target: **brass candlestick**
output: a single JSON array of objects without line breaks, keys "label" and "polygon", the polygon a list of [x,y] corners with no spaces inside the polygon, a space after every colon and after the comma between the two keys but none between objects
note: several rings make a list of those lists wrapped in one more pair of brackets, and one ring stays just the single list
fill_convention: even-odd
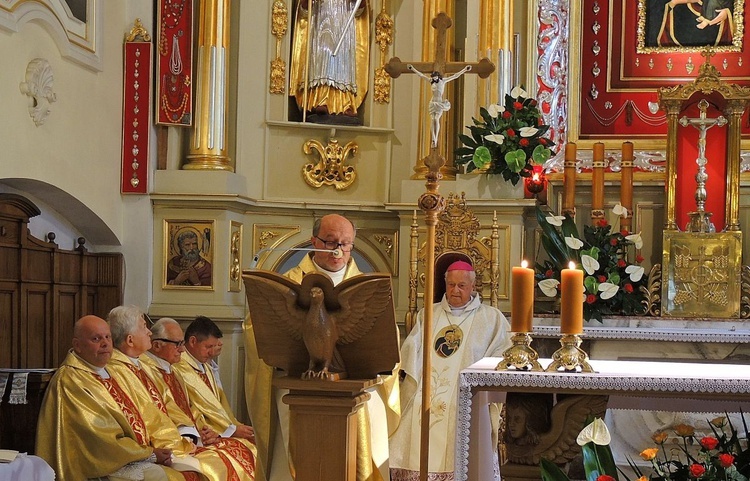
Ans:
[{"label": "brass candlestick", "polygon": [[565,334],[561,337],[560,342],[562,347],[555,352],[552,357],[552,363],[546,368],[545,372],[556,372],[561,370],[565,372],[595,372],[588,362],[588,354],[580,348],[582,341],[580,335],[576,334]]},{"label": "brass candlestick", "polygon": [[516,370],[537,371],[544,371],[538,360],[538,353],[530,346],[532,339],[529,333],[523,332],[518,332],[513,334],[511,340],[513,345],[504,352],[502,361],[497,365],[496,370],[511,370],[511,368]]}]

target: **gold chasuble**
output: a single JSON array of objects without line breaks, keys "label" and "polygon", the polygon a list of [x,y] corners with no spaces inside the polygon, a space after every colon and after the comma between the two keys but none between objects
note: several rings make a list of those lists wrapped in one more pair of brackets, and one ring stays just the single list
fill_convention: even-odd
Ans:
[{"label": "gold chasuble", "polygon": [[[194,426],[199,430],[207,424],[201,414],[196,421],[191,410],[189,398],[182,377],[165,361],[156,359],[147,353],[139,357],[142,368],[146,372],[160,394],[166,407],[168,416],[178,428],[185,426]],[[218,450],[221,457],[228,458],[237,474],[237,479],[255,479],[256,467],[256,448],[250,441],[234,438],[222,438],[217,442],[206,448]]]},{"label": "gold chasuble", "polygon": [[[138,409],[144,411],[149,410],[158,411],[158,415],[146,425],[150,428],[154,426],[170,430],[171,434],[176,441],[194,447],[181,436],[176,426],[168,416],[165,401],[156,385],[145,370],[135,364],[133,360],[115,348],[107,367],[108,371],[121,383],[123,387],[131,396],[136,404]],[[225,453],[218,450],[200,447],[191,454],[200,462],[201,471],[210,481],[245,480],[254,480],[254,474],[240,476],[232,463],[227,457]]]},{"label": "gold chasuble", "polygon": [[197,419],[203,417],[207,425],[220,434],[224,433],[229,426],[241,424],[233,414],[223,391],[217,384],[212,371],[207,364],[201,363],[191,356],[188,352],[184,352],[180,361],[172,366],[174,370],[182,376],[191,406],[192,415]]},{"label": "gold chasuble", "polygon": [[[379,481],[388,479],[387,475],[381,475],[378,469],[382,458],[387,458],[387,436],[394,432],[399,422],[400,411],[397,375],[381,376],[382,381],[376,388],[377,396],[373,395],[363,408],[357,411],[357,481]],[[246,398],[255,433],[260,463],[267,480],[271,481],[268,471],[273,461],[276,427],[279,422],[279,407],[288,411],[288,406],[277,405],[275,391],[271,385],[275,370],[263,362],[259,356],[251,319],[248,315],[243,326],[246,356],[245,383]],[[321,272],[313,261],[311,255],[305,255],[297,266],[287,271],[284,275],[299,284],[306,273]],[[387,431],[378,442],[383,445],[380,453],[375,453],[371,444],[372,432],[387,423]],[[352,258],[345,269],[344,280],[363,274]],[[369,407],[373,402],[384,406],[384,416],[376,416],[374,421]],[[290,453],[280,453],[276,451],[277,455],[287,454],[289,468],[294,478],[295,472]],[[282,425],[282,430],[288,429]]]},{"label": "gold chasuble", "polygon": [[[157,420],[161,414],[151,403],[151,408],[141,411],[137,404],[115,378],[106,379],[71,351],[50,381],[40,412],[37,431],[36,453],[46,461],[56,472],[58,481],[80,481],[90,478],[104,477],[115,472],[127,464],[146,460],[152,455],[154,448],[172,448],[175,454],[185,454],[190,445],[182,440],[171,425],[163,425]],[[170,480],[184,481],[183,474],[168,467],[161,466]]]}]

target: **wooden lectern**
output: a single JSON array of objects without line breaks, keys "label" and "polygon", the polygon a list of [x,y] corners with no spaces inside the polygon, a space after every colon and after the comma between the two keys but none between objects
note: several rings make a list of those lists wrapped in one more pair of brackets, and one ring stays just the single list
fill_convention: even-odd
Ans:
[{"label": "wooden lectern", "polygon": [[354,481],[356,477],[356,457],[357,423],[355,414],[370,397],[366,390],[376,385],[378,373],[390,373],[399,361],[399,334],[396,326],[390,276],[385,274],[366,274],[345,280],[335,288],[327,276],[317,273],[307,274],[299,284],[272,271],[244,271],[243,278],[260,358],[269,365],[285,370],[288,376],[273,379],[276,387],[289,390],[282,400],[290,406],[290,449],[296,472],[296,481]]}]

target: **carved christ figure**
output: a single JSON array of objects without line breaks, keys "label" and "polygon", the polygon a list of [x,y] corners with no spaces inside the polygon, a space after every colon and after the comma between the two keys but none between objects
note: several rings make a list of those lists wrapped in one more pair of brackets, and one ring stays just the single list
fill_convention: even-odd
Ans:
[{"label": "carved christ figure", "polygon": [[465,73],[471,70],[471,65],[468,65],[459,71],[449,77],[443,78],[440,72],[434,71],[429,75],[416,69],[412,64],[408,64],[407,68],[420,77],[430,82],[432,93],[432,97],[429,103],[428,109],[431,119],[431,147],[436,149],[440,127],[440,119],[443,113],[448,111],[451,107],[450,102],[444,98],[444,91],[447,83],[456,79]]}]

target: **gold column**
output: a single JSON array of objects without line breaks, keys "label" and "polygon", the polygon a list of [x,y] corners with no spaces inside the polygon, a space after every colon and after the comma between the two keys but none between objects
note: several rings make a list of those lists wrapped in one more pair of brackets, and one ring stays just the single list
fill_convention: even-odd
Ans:
[{"label": "gold column", "polygon": [[[496,73],[485,80],[479,80],[478,101],[479,106],[485,106],[495,103],[500,103],[503,99],[499,99],[499,92],[500,74],[509,75],[513,73],[501,71],[505,67],[498,64],[498,53],[500,49],[507,52],[512,52],[514,56],[514,40],[513,5],[511,0],[481,0],[480,9],[479,50],[478,54],[480,58],[486,55],[497,66]],[[483,84],[489,83],[489,89]]]},{"label": "gold column", "polygon": [[665,219],[664,230],[677,231],[678,227],[676,223],[675,211],[676,207],[676,194],[677,172],[676,168],[677,158],[677,136],[679,125],[678,117],[680,110],[680,101],[676,100],[663,101],[662,109],[667,111],[668,132],[666,158],[666,175],[665,188],[666,192]]},{"label": "gold column", "polygon": [[739,214],[740,154],[741,141],[740,141],[742,116],[747,105],[747,101],[741,100],[729,100],[724,113],[728,119],[727,165],[727,205],[725,213],[726,219],[726,231],[740,231]]},{"label": "gold column", "polygon": [[197,64],[194,79],[196,83],[194,121],[187,158],[187,162],[183,165],[183,169],[194,170],[223,170],[234,171],[231,160],[227,153],[228,67],[229,54],[230,0],[200,0],[197,42]]}]

